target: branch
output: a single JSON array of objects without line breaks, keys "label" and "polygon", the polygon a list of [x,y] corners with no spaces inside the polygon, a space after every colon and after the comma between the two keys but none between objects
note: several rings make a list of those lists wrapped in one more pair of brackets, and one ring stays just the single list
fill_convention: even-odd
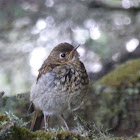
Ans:
[{"label": "branch", "polygon": [[121,3],[114,5],[112,5],[108,3],[104,2],[101,0],[95,0],[93,1],[89,3],[88,2],[88,7],[91,8],[92,8],[96,9],[101,8],[105,10],[112,10],[116,11],[114,10],[122,11],[135,12],[139,12],[140,10],[140,6],[136,7],[133,6],[129,8],[124,8]]},{"label": "branch", "polygon": [[2,91],[0,93],[0,99],[4,94],[6,92]]}]

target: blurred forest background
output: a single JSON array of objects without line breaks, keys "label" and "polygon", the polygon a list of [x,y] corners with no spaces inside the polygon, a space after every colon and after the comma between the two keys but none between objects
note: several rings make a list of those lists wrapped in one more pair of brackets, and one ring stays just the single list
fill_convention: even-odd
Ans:
[{"label": "blurred forest background", "polygon": [[[90,94],[93,99],[99,99],[99,95],[95,97],[95,93],[99,94],[99,92],[92,88],[94,83],[126,61],[130,59],[135,59],[140,57],[140,0],[39,0],[0,0],[0,91],[5,91],[5,96],[13,96],[20,93],[25,93],[30,91],[31,85],[35,82],[38,70],[53,48],[61,42],[66,42],[71,43],[74,47],[81,43],[81,47],[78,48],[81,58],[85,65],[91,81]],[[120,116],[123,121],[126,116],[120,115],[127,111],[121,108],[115,115],[106,116],[106,120],[100,121],[108,124],[104,125],[108,128],[113,128],[119,130],[125,129],[126,130],[136,128],[136,117],[129,126],[127,121],[124,126],[118,127]],[[102,111],[104,117],[105,113],[104,107],[96,116],[94,113],[94,108],[100,103],[94,104],[94,107],[88,109],[95,115],[95,117],[84,115],[86,120],[95,121]],[[10,107],[16,107],[8,97],[8,101],[5,100],[1,102],[1,106],[6,106],[6,102],[12,104]],[[109,106],[117,105],[119,98],[116,103],[113,97],[113,100]],[[8,111],[9,107],[5,107],[0,111]],[[112,93],[112,88],[111,91],[107,88],[106,92]],[[117,88],[117,92],[114,92],[119,95],[118,92],[121,88]],[[87,104],[87,106],[94,101],[94,100]],[[139,89],[136,94],[140,94]],[[106,111],[106,115],[111,112]],[[106,106],[104,102],[102,106]],[[112,122],[108,121],[112,119]],[[137,104],[140,105],[139,101]]]}]

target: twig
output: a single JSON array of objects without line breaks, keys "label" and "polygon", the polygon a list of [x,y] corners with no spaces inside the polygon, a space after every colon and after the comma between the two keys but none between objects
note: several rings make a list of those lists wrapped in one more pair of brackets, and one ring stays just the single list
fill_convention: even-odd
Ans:
[{"label": "twig", "polygon": [[6,92],[2,91],[0,93],[0,99],[4,94]]}]

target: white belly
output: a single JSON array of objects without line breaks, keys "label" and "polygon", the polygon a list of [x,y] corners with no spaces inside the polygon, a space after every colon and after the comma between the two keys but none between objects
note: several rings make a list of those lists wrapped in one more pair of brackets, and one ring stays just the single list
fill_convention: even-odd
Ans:
[{"label": "white belly", "polygon": [[[53,72],[50,73],[49,71],[47,74],[43,74],[42,76],[37,83],[33,85],[30,96],[30,99],[33,103],[37,109],[41,110],[46,113],[46,115],[60,114],[64,112],[65,110],[77,108],[77,106],[79,106],[83,99],[83,98],[87,91],[87,87],[86,86],[81,84],[81,83],[77,86],[76,82],[72,82],[74,81],[74,79],[72,76],[71,79],[73,78],[73,81],[70,83],[66,83],[70,81],[69,80],[68,77],[65,77],[65,72],[67,72],[63,70],[63,76],[62,74],[61,78],[57,78],[57,74],[56,76]],[[77,80],[79,80],[78,78]]]}]

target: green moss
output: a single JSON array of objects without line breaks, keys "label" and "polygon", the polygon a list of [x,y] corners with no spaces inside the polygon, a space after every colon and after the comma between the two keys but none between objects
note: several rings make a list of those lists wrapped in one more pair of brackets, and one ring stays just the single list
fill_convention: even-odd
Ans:
[{"label": "green moss", "polygon": [[9,120],[7,116],[0,113],[0,125],[1,123],[1,122],[6,121],[8,121]]},{"label": "green moss", "polygon": [[10,137],[11,140],[16,140],[20,139],[21,140],[25,140],[26,139],[27,140],[34,139],[36,136],[26,128],[24,126],[23,128],[15,126],[12,131]]},{"label": "green moss", "polygon": [[99,79],[98,84],[100,83],[101,84],[108,86],[113,86],[118,87],[122,84],[126,83],[127,84],[132,84],[136,81],[140,79],[140,59],[135,59],[137,60],[132,60],[127,62],[124,64],[123,64],[110,73],[105,76],[100,80]]},{"label": "green moss", "polygon": [[[17,125],[16,122],[12,122],[12,120],[8,119],[8,117],[6,115],[0,114],[0,125],[1,123],[0,128],[1,128],[0,131],[0,139],[7,140],[20,140],[18,139],[23,140],[37,140],[35,139],[44,140],[51,140],[49,139],[56,140],[54,139],[60,140],[64,140],[62,139],[66,140],[68,139],[75,140],[83,140],[90,139],[87,137],[83,137],[77,134],[75,134],[69,131],[65,130],[51,131],[53,132],[42,130],[34,132],[29,131],[27,128],[23,127]],[[5,122],[4,124],[2,123]]]},{"label": "green moss", "polygon": [[[115,140],[125,140],[125,138],[106,137],[105,136],[105,135],[100,138],[95,136],[97,132],[96,133],[94,129],[94,137],[82,136],[81,135],[71,131],[63,130],[49,131],[41,130],[34,132],[29,131],[27,128],[18,126],[14,124],[15,125],[10,125],[13,127],[2,128],[0,131],[0,139],[5,140],[23,140],[89,140],[94,139],[98,140],[102,139]],[[1,114],[0,113],[0,118],[2,118],[0,122],[1,124],[1,121],[7,121],[7,126],[11,123],[12,123],[5,115]],[[4,129],[7,129],[5,132]],[[2,133],[3,131],[4,133],[4,134]],[[102,134],[104,133],[102,132],[101,132]],[[136,140],[138,140],[137,138]],[[91,134],[91,131],[90,132]]]},{"label": "green moss", "polygon": [[3,124],[5,124],[8,120],[9,122],[9,118],[7,116],[0,113],[0,131],[2,128]]},{"label": "green moss", "polygon": [[9,139],[10,137],[10,140],[19,140],[17,139],[24,140],[33,140],[38,138],[40,140],[48,140],[52,139],[53,140],[53,139],[62,140],[64,139],[65,140],[69,139],[74,140],[72,139],[82,140],[86,140],[86,139],[88,140],[88,138],[80,136],[80,135],[73,134],[72,132],[69,132],[65,130],[53,132],[44,131],[42,130],[34,132],[30,132],[27,128],[23,127],[24,128],[17,127],[15,126],[9,135],[4,138],[5,139]]},{"label": "green moss", "polygon": [[135,124],[139,124],[140,122],[139,115],[137,114],[140,114],[140,109],[137,107],[140,103],[139,101],[140,97],[140,59],[135,59],[137,60],[133,60],[126,62],[126,63],[119,66],[114,70],[102,78],[94,84],[94,87],[95,93],[98,99],[98,105],[95,112],[94,117],[96,122],[99,123],[104,124],[105,127],[110,128],[116,128],[120,130],[134,129],[134,127],[136,128]]}]

